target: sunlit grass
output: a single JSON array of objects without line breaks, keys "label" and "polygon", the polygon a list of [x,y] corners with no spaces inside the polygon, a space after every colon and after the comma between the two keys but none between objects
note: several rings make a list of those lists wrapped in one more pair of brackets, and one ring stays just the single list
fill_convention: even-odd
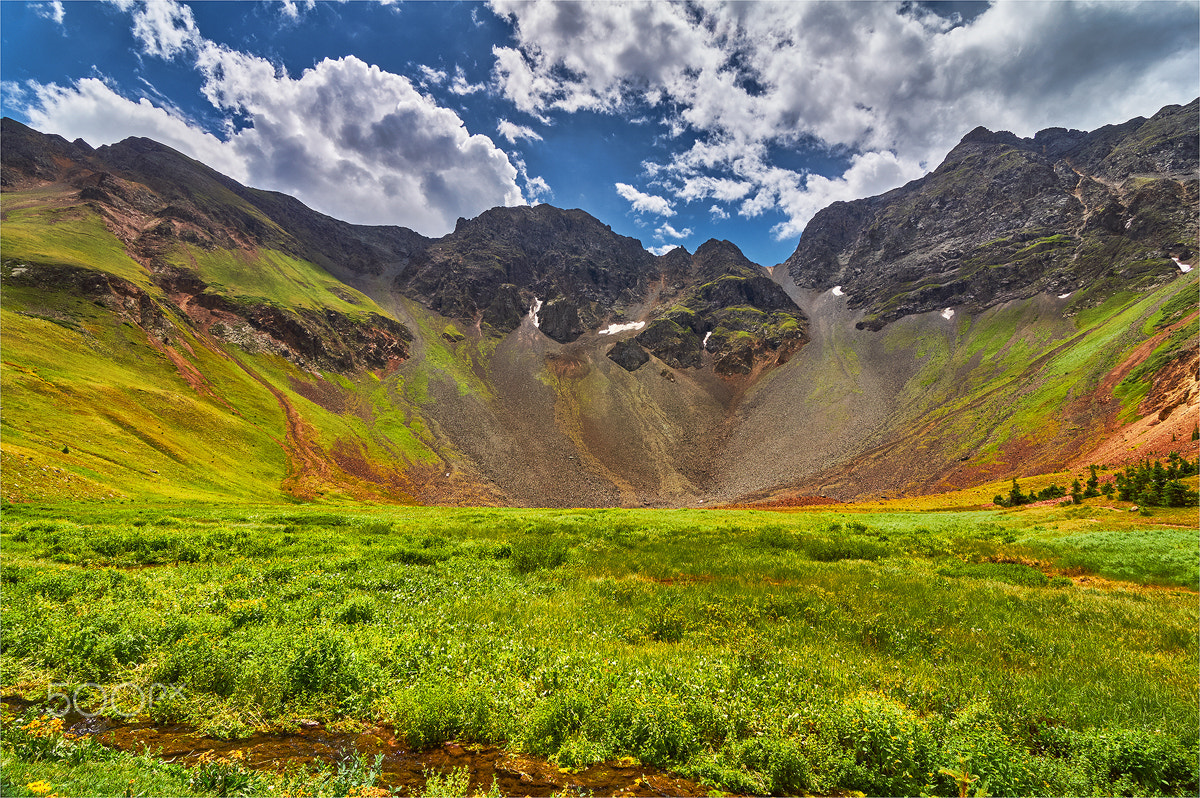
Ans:
[{"label": "sunlit grass", "polygon": [[[516,509],[181,507],[7,507],[3,518],[5,651],[0,676],[34,695],[50,681],[180,684],[181,698],[153,707],[153,720],[192,722],[210,734],[243,735],[257,727],[292,728],[299,718],[383,720],[418,748],[452,739],[497,742],[573,767],[625,755],[679,771],[732,791],[788,793],[957,794],[956,781],[940,771],[965,766],[993,794],[1074,794],[1082,791],[1195,792],[1195,769],[1183,752],[1196,748],[1196,599],[1188,590],[1095,589],[1053,576],[1066,566],[1079,573],[1175,531],[1138,516],[1138,532],[1070,533],[1083,516],[1106,519],[1104,508],[974,512],[522,510]],[[1147,557],[1136,581],[1178,579]]]}]

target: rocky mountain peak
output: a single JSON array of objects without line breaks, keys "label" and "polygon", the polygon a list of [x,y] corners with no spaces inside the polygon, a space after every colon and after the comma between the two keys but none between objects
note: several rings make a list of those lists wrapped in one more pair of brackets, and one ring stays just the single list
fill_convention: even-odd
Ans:
[{"label": "rocky mountain peak", "polygon": [[1179,273],[1171,257],[1186,257],[1197,240],[1199,121],[1197,100],[1186,106],[1168,106],[1149,120],[1140,118],[1087,133],[1059,128],[1044,129],[1030,140],[980,127],[968,133],[932,173],[881,196],[832,205],[819,212],[808,225],[794,254],[782,265],[799,286],[823,291],[840,284],[852,307],[865,309],[864,325],[876,329],[902,316],[959,305],[977,309],[1045,292],[1062,295],[1087,287],[1101,297],[1112,290],[1161,282]]},{"label": "rocky mountain peak", "polygon": [[762,267],[750,261],[735,244],[727,240],[710,239],[699,247],[692,257],[693,264],[698,273],[707,274],[714,274],[732,269],[757,271],[761,273]]}]

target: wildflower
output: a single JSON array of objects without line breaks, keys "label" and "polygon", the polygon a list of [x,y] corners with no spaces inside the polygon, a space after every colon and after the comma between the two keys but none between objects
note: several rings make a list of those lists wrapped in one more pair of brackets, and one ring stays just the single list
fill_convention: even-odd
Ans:
[{"label": "wildflower", "polygon": [[53,787],[50,783],[43,780],[36,781],[26,784],[26,789],[32,794],[36,796],[45,796],[52,792]]}]

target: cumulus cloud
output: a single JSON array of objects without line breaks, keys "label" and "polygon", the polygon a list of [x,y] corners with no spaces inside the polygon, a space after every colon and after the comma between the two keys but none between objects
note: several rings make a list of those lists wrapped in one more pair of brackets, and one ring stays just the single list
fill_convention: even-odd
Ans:
[{"label": "cumulus cloud", "polygon": [[869,152],[852,157],[849,168],[839,177],[831,178],[813,174],[803,176],[791,171],[758,164],[758,172],[754,174],[754,182],[761,188],[739,207],[739,215],[753,217],[773,208],[781,209],[788,218],[771,229],[777,240],[799,236],[804,226],[819,210],[836,201],[846,201],[879,194],[922,176],[926,171],[919,162],[898,158],[894,153]]},{"label": "cumulus cloud", "polygon": [[423,232],[447,232],[459,216],[472,216],[489,207],[524,202],[516,182],[517,170],[487,136],[470,134],[457,114],[417,91],[405,77],[382,71],[354,57],[322,61],[295,79],[285,75],[275,76],[266,62],[245,64],[247,57],[222,51],[215,56],[206,90],[219,107],[248,115],[254,123],[230,138],[255,182],[292,194],[314,207],[335,209],[365,224],[401,223]]},{"label": "cumulus cloud", "polygon": [[[912,3],[565,3],[492,0],[492,9],[514,25],[514,46],[493,49],[495,86],[520,110],[537,115],[584,110],[614,113],[653,106],[671,136],[694,135],[696,144],[647,170],[681,199],[741,200],[744,215],[779,209],[790,217],[776,234],[794,236],[826,199],[891,188],[914,176],[914,169],[931,169],[965,133],[979,124],[1028,136],[1048,125],[1090,129],[1194,98],[1200,69],[1200,12],[1194,2],[1145,4],[1065,2],[996,3],[965,23]],[[846,173],[824,177],[781,168],[777,153],[790,147],[814,147],[851,156]]]},{"label": "cumulus cloud", "polygon": [[[72,86],[30,85],[36,99],[27,113],[36,128],[99,145],[134,135],[150,136],[249,184],[292,194],[313,208],[342,219],[365,224],[400,224],[434,236],[450,231],[459,216],[473,216],[492,206],[524,204],[516,166],[487,136],[469,133],[459,115],[419,92],[406,77],[389,73],[356,58],[326,59],[294,78],[265,59],[215,44],[201,37],[189,7],[169,1],[125,6],[132,12],[133,32],[147,54],[165,58],[188,57],[203,77],[202,93],[217,110],[250,122],[221,139],[205,132],[178,113],[153,105],[148,99],[128,100],[96,78],[82,79]],[[543,181],[525,176],[525,182],[535,193],[549,190]]]},{"label": "cumulus cloud", "polygon": [[693,176],[684,179],[682,186],[678,193],[680,198],[689,201],[698,199],[713,198],[724,201],[731,201],[740,199],[752,190],[754,184],[745,180],[736,180],[706,176]]},{"label": "cumulus cloud", "polygon": [[146,98],[134,101],[121,96],[99,78],[84,78],[71,87],[30,83],[27,94],[32,95],[28,111],[31,126],[44,132],[55,133],[69,140],[81,138],[93,145],[110,144],[131,136],[152,138],[182,152],[242,182],[249,177],[244,163],[226,142],[194,126],[183,117],[153,104]]},{"label": "cumulus cloud", "polygon": [[683,239],[692,235],[693,231],[691,228],[685,228],[682,230],[677,230],[668,223],[664,223],[655,230],[655,237],[661,240],[666,238],[679,239]]},{"label": "cumulus cloud", "polygon": [[520,139],[527,139],[535,141],[541,141],[543,137],[527,126],[522,126],[511,122],[506,119],[501,119],[497,125],[497,129],[500,135],[509,141],[510,144],[514,144]]},{"label": "cumulus cloud", "polygon": [[676,214],[668,200],[660,196],[648,194],[640,191],[632,186],[624,183],[616,183],[615,187],[619,195],[630,202],[633,210],[639,213],[648,213],[659,216],[669,217]]},{"label": "cumulus cloud", "polygon": [[709,209],[710,216],[715,221],[727,220],[730,216],[728,212],[718,205],[714,204]]},{"label": "cumulus cloud", "polygon": [[671,251],[680,247],[678,244],[663,244],[665,245],[646,247],[647,251],[657,256],[661,256],[666,254]]},{"label": "cumulus cloud", "polygon": [[528,200],[530,204],[538,204],[553,197],[553,191],[545,179],[539,176],[530,175],[526,164],[523,159],[516,156],[513,160],[518,171],[519,177],[524,189],[524,195]]}]

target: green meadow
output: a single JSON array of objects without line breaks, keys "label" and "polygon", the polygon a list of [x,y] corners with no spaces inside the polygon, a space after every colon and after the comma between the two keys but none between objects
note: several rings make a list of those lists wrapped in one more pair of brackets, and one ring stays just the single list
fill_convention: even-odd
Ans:
[{"label": "green meadow", "polygon": [[[303,720],[345,730],[386,723],[412,749],[490,742],[572,769],[624,758],[671,770],[717,793],[879,795],[1191,795],[1197,793],[1197,544],[1194,508],[1139,515],[1097,499],[1082,506],[940,511],[827,509],[792,513],[709,510],[569,510],[167,505],[5,505],[3,516],[3,693],[44,702],[53,690],[82,697],[114,694],[115,686],[171,685],[141,718],[157,724],[185,723],[217,738],[297,730]],[[4,717],[3,794],[373,794],[370,762],[333,763],[324,772],[259,772],[229,762],[192,768],[107,748],[38,724],[36,708]],[[426,792],[446,791],[448,780],[431,772]]]}]

